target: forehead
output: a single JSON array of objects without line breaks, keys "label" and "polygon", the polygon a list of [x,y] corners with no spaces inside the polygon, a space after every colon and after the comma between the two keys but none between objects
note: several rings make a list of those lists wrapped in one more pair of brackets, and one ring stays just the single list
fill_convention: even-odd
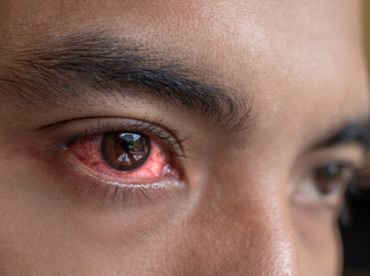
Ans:
[{"label": "forehead", "polygon": [[[17,50],[17,46],[25,45],[41,36],[49,36],[70,33],[85,29],[109,30],[119,36],[147,42],[154,48],[167,49],[190,64],[216,72],[220,78],[216,80],[253,99],[253,104],[261,119],[259,127],[271,130],[279,130],[283,139],[289,135],[308,135],[305,129],[324,128],[341,120],[346,120],[365,114],[368,109],[367,82],[361,47],[362,40],[361,31],[360,5],[358,1],[262,1],[120,1],[116,0],[102,1],[34,1],[15,0],[1,2],[0,9],[2,11],[0,32],[5,46]],[[292,126],[284,133],[282,125],[287,122]],[[6,52],[1,51],[3,61]]]}]

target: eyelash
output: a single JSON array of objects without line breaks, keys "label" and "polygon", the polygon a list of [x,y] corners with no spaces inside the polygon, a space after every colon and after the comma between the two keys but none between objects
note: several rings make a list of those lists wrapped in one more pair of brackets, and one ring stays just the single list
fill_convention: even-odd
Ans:
[{"label": "eyelash", "polygon": [[186,156],[182,154],[181,142],[182,144],[187,138],[181,140],[177,140],[172,136],[176,136],[180,131],[176,130],[172,135],[166,132],[161,128],[153,124],[146,123],[142,122],[134,122],[136,123],[120,124],[113,124],[105,126],[101,126],[94,129],[87,129],[79,133],[70,135],[55,144],[52,148],[57,149],[61,148],[66,149],[73,145],[83,144],[84,143],[93,141],[99,138],[103,134],[107,132],[120,131],[129,131],[144,134],[152,138],[153,137],[158,140],[161,145],[166,147],[166,149],[171,156],[184,157]]},{"label": "eyelash", "polygon": [[[109,124],[92,128],[87,128],[77,133],[69,135],[54,143],[50,150],[52,152],[60,152],[60,150],[66,151],[72,146],[95,141],[101,137],[104,133],[118,131],[127,131],[139,133],[146,135],[151,139],[155,139],[158,144],[164,147],[176,169],[180,169],[175,159],[181,157],[185,157],[181,144],[187,139],[178,140],[173,137],[181,131],[177,130],[172,132],[171,134],[155,124],[143,122],[136,122],[132,123]],[[135,196],[141,207],[142,203],[140,199],[144,199],[148,201],[155,207],[152,199],[150,195],[170,198],[167,189],[170,185],[158,183],[147,185],[143,184],[135,185],[129,184],[129,185],[110,182],[107,182],[97,177],[85,174],[82,178],[83,182],[81,192],[87,191],[86,199],[91,196],[96,188],[101,185],[103,189],[101,194],[103,195],[103,202],[107,196],[110,189],[113,188],[113,192],[112,197],[114,202],[117,196],[121,193],[123,205],[130,204],[135,200]],[[87,182],[90,182],[86,190],[84,189]],[[75,172],[76,170],[76,165],[72,164]],[[177,178],[175,182],[179,182]]]}]

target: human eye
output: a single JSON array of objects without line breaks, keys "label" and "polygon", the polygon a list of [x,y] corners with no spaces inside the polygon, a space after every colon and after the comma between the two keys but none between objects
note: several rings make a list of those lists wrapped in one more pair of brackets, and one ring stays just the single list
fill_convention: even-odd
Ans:
[{"label": "human eye", "polygon": [[77,120],[55,130],[60,134],[53,137],[57,139],[49,152],[58,153],[59,163],[67,162],[67,166],[61,166],[61,173],[71,186],[87,199],[91,198],[95,201],[99,199],[106,203],[113,204],[119,202],[125,207],[133,208],[138,207],[155,206],[158,201],[166,198],[170,198],[172,193],[184,187],[180,167],[180,162],[182,151],[179,140],[171,133],[157,124],[136,120],[111,118],[113,119],[95,119]]},{"label": "human eye", "polygon": [[332,162],[315,166],[314,166],[307,172],[303,180],[299,181],[294,192],[294,199],[300,202],[326,205],[324,206],[335,208],[339,207],[343,201],[345,191],[353,182],[358,172],[356,165],[345,162]]},{"label": "human eye", "polygon": [[323,197],[334,197],[338,195],[343,193],[343,192],[348,186],[355,172],[352,166],[347,164],[339,164],[333,163],[325,166],[316,168],[312,173],[313,185],[318,194]]}]

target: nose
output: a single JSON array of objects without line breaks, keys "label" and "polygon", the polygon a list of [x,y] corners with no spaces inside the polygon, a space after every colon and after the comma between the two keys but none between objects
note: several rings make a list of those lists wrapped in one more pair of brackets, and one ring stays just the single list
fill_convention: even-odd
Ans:
[{"label": "nose", "polygon": [[291,220],[287,207],[281,199],[277,195],[271,196],[266,196],[257,200],[250,200],[251,204],[248,212],[249,216],[243,220],[243,225],[244,233],[240,233],[240,241],[243,245],[242,239],[247,241],[243,247],[239,259],[242,265],[240,272],[241,275],[298,275],[297,260],[295,245],[295,238]]},{"label": "nose", "polygon": [[211,192],[208,188],[206,198],[202,200],[202,206],[195,209],[203,211],[193,215],[189,225],[193,226],[189,235],[194,246],[191,258],[198,265],[193,275],[298,275],[294,232],[285,193],[258,185],[253,185],[244,191],[235,188],[233,192],[229,186],[228,192],[215,189]]}]

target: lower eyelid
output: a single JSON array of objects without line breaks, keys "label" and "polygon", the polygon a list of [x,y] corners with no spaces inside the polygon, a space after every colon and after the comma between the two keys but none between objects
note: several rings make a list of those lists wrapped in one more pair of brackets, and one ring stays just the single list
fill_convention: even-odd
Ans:
[{"label": "lower eyelid", "polygon": [[339,190],[334,193],[334,194],[326,196],[320,196],[319,192],[315,188],[311,181],[307,181],[300,184],[300,188],[292,193],[292,201],[306,205],[316,205],[316,206],[320,205],[325,206],[331,208],[337,208],[343,203],[345,189]]},{"label": "lower eyelid", "polygon": [[70,165],[67,174],[74,176],[69,181],[75,189],[84,197],[98,199],[112,203],[116,201],[124,204],[136,205],[134,204],[150,203],[151,206],[157,199],[169,198],[171,194],[180,190],[185,187],[184,182],[182,182],[176,169],[169,158],[166,152],[154,141],[152,141],[152,151],[147,161],[143,164],[142,168],[127,172],[120,172],[111,168],[103,161],[100,149],[100,139],[87,142],[82,145],[80,144],[73,145],[68,148],[63,150],[65,159],[69,160]]},{"label": "lower eyelid", "polygon": [[60,152],[53,152],[45,156],[47,167],[54,169],[51,172],[53,176],[60,180],[62,185],[56,186],[69,199],[74,199],[78,205],[86,201],[94,205],[98,204],[113,205],[128,206],[141,209],[145,206],[156,206],[157,203],[183,193],[186,189],[185,182],[180,179],[175,171],[171,171],[170,168],[164,168],[166,173],[156,178],[139,180],[137,179],[126,179],[124,180],[120,178],[107,176],[97,173],[85,166],[81,166],[81,163],[68,152],[64,150]]},{"label": "lower eyelid", "polygon": [[72,165],[74,168],[73,176],[69,177],[68,181],[72,186],[75,193],[84,201],[88,200],[98,204],[102,203],[110,205],[121,205],[124,207],[128,206],[131,208],[142,208],[147,205],[156,207],[155,206],[158,200],[170,199],[175,192],[178,193],[179,189],[185,188],[184,182],[178,179],[166,177],[160,179],[144,182],[133,181],[124,183],[119,181],[105,180],[87,172],[81,168],[77,168]]},{"label": "lower eyelid", "polygon": [[[34,160],[38,167],[47,178],[52,181],[46,184],[54,190],[54,195],[62,197],[67,202],[72,202],[77,205],[83,204],[87,198],[90,204],[113,203],[121,204],[125,202],[131,205],[131,200],[133,206],[147,203],[151,206],[156,200],[172,198],[181,195],[186,195],[186,186],[178,169],[178,166],[174,164],[172,156],[165,160],[162,169],[163,174],[158,174],[151,172],[152,177],[123,173],[113,176],[94,171],[72,155],[68,149],[74,146],[67,147],[67,137],[75,137],[79,135],[80,131],[71,133],[72,126],[67,128],[49,133],[38,134],[31,138],[16,144],[15,151],[23,156],[27,155],[27,160]],[[158,138],[153,142],[166,152],[168,147],[162,146],[162,140]],[[100,155],[99,147],[95,147],[95,152],[96,156]],[[99,141],[95,141],[95,146],[99,144]],[[157,139],[160,143],[156,143]],[[121,177],[125,174],[125,178]],[[122,196],[125,195],[126,199]]]}]

